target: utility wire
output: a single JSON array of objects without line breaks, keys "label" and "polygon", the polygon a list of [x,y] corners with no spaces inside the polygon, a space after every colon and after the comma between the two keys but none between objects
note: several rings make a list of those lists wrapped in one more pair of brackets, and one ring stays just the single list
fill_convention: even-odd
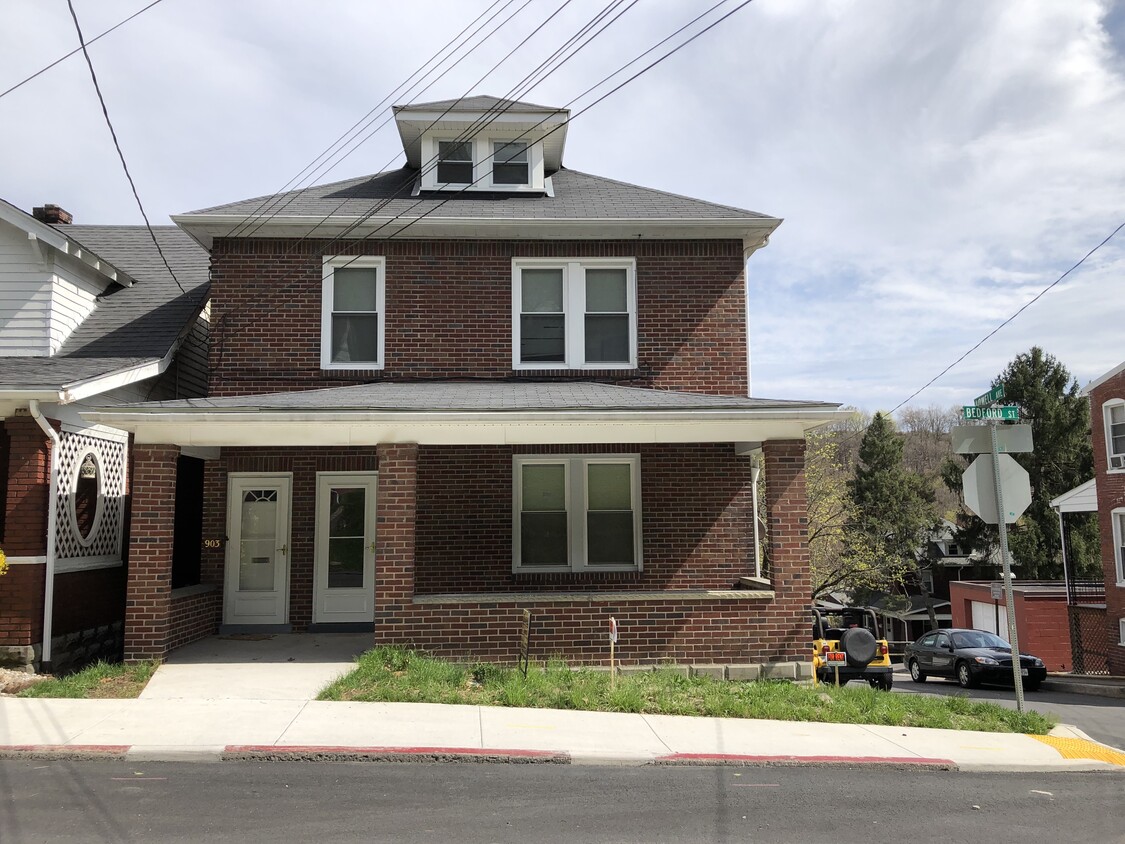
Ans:
[{"label": "utility wire", "polygon": [[[466,32],[492,11],[501,0],[495,1],[423,64],[394,89],[283,186],[272,194],[264,198],[261,204],[229,232],[227,237],[241,235],[240,227],[274,204],[290,188],[303,182],[311,181],[327,173],[344,159],[340,159],[324,171],[323,166],[341,151],[375,121],[377,113],[399,92],[406,94],[473,39],[485,27],[516,0],[508,0],[485,21],[466,37]],[[416,97],[430,88],[480,47],[511,19],[512,15],[473,46],[446,68],[420,91],[411,96]],[[449,53],[415,82],[410,81],[459,40]],[[390,121],[385,120],[347,153],[344,158]],[[294,199],[291,195],[282,206],[269,216],[275,216]],[[301,188],[295,195],[303,193]]]},{"label": "utility wire", "polygon": [[200,304],[182,285],[168,261],[159,243],[140,198],[134,181],[129,170],[106,106],[94,68],[87,49],[73,4],[73,0],[67,0],[68,6],[80,43],[80,48],[86,61],[105,121],[109,129],[115,148],[150,237],[166,268],[178,288],[196,307]]},{"label": "utility wire", "polygon": [[[544,137],[564,128],[581,114],[600,103],[663,62],[692,42],[748,5],[754,0],[744,0],[738,6],[680,43],[672,49],[652,62],[570,117],[568,121],[549,131]],[[570,101],[567,105],[572,104],[615,77],[644,57],[723,4],[728,0],[721,1],[659,42],[638,55]],[[389,240],[436,211],[454,198],[461,195],[484,177],[483,175],[468,185],[444,199],[424,214],[415,218],[400,229],[384,239]],[[345,238],[378,210],[374,209],[355,221],[342,233],[324,245],[328,248]],[[360,239],[360,242],[371,239],[373,235],[402,217],[422,201],[396,215]],[[266,313],[271,313],[295,299],[292,295],[280,302],[276,302]],[[544,122],[539,123],[519,136],[524,137]],[[245,311],[240,311],[239,316],[245,319],[246,315]],[[361,257],[357,255],[352,259],[351,263]],[[235,326],[227,324],[227,330]],[[223,355],[220,348],[220,362]],[[225,316],[219,320],[225,322]],[[304,240],[307,235],[299,240]]]},{"label": "utility wire", "polygon": [[[77,53],[83,50],[83,47],[78,47],[4,91],[0,93],[1,99]],[[135,18],[144,12],[163,1],[161,0],[153,0],[153,1],[117,24],[101,33],[87,42],[85,46],[89,46]]]},{"label": "utility wire", "polygon": [[910,401],[932,385],[965,359],[1042,297],[1076,270],[1089,258],[1104,246],[1125,227],[1125,220],[1112,232],[1061,275],[1045,287],[1010,316],[1003,321],[974,345],[921,387],[889,411],[888,415],[892,415]]}]

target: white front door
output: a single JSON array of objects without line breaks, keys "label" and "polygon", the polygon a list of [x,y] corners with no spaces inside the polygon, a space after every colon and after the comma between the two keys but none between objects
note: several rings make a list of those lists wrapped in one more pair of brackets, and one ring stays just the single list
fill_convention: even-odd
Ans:
[{"label": "white front door", "polygon": [[370,623],[374,621],[375,575],[376,475],[372,473],[317,473],[317,484],[314,571],[314,623]]},{"label": "white front door", "polygon": [[230,625],[280,625],[286,623],[289,564],[291,475],[286,474],[230,474],[228,486],[228,532],[224,610],[224,623]]}]

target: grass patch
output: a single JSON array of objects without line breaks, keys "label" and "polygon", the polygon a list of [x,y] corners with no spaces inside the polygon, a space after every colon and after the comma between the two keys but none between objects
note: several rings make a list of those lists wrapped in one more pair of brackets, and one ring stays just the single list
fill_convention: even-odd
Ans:
[{"label": "grass patch", "polygon": [[988,702],[972,701],[965,697],[930,697],[882,692],[857,683],[838,688],[827,686],[814,687],[785,682],[727,682],[702,677],[686,678],[670,670],[621,676],[612,690],[608,673],[586,670],[571,670],[560,660],[531,666],[525,679],[518,670],[493,665],[461,666],[398,647],[380,647],[361,655],[354,670],[326,687],[317,699],[339,701],[421,702],[625,712],[887,725],[1042,734],[1054,727],[1054,720],[1035,712],[1020,713]]},{"label": "grass patch", "polygon": [[43,679],[19,693],[18,697],[39,698],[136,698],[144,688],[157,667],[156,663],[148,662],[126,665],[100,661],[70,675]]}]

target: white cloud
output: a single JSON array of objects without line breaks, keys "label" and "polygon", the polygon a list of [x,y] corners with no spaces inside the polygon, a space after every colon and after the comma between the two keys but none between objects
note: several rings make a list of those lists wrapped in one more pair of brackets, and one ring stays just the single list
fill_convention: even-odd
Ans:
[{"label": "white cloud", "polygon": [[[576,122],[568,134],[568,166],[787,218],[769,246],[750,259],[755,393],[829,399],[875,408],[895,405],[983,336],[1124,220],[1125,102],[1120,19],[1106,28],[1108,2],[896,2],[892,0],[759,0]],[[345,0],[315,4],[168,0],[90,48],[120,137],[152,219],[277,189],[489,4],[482,0],[387,5]],[[0,160],[9,164],[1,195],[24,208],[51,200],[72,209],[82,222],[139,222],[79,56],[0,100]],[[1057,356],[1084,382],[1125,358],[1120,330],[1125,321],[1125,240],[1110,245],[916,401],[954,403],[975,395],[1015,355],[1038,343]],[[640,3],[559,72],[525,96],[533,101],[563,103],[701,10],[679,3]],[[0,8],[0,90],[74,47],[74,35],[64,5],[13,0]],[[592,0],[577,0],[474,90],[501,95],[602,6]],[[422,99],[459,96],[560,4],[537,3],[524,11]],[[389,125],[326,178],[337,179],[377,170],[400,156],[399,140]],[[76,3],[88,38],[140,8],[143,0]]]}]

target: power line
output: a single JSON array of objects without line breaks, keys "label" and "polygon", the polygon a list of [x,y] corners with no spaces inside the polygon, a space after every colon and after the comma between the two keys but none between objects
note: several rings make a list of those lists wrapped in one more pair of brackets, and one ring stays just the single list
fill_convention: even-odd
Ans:
[{"label": "power line", "polygon": [[[680,43],[672,49],[631,76],[570,117],[568,121],[548,131],[545,137],[567,126],[581,114],[600,103],[663,62],[695,40],[745,7],[754,0],[744,0],[738,6]],[[681,27],[673,33],[635,57],[571,100],[567,105],[572,104],[615,77],[644,57],[728,1],[722,0]],[[462,194],[482,179],[484,175],[442,200],[427,212],[414,219],[385,239],[390,240],[437,210],[452,199]],[[343,232],[331,240],[325,248],[330,247],[353,232],[377,211],[377,206],[355,221]],[[395,215],[359,240],[362,242],[371,239],[374,234],[401,218],[413,208],[420,204],[420,201],[409,208]],[[275,302],[266,313],[271,313],[294,300],[294,294],[279,302]],[[296,242],[286,255],[291,254],[308,235],[305,235]],[[524,137],[542,124],[545,120],[518,136]],[[226,323],[229,315],[225,315],[219,319],[220,323]],[[245,310],[238,313],[245,321],[246,315]],[[233,324],[227,323],[225,329],[233,328]],[[393,196],[384,201],[383,205],[395,197]],[[222,357],[222,347],[220,346],[220,362]],[[314,229],[325,221],[323,219]],[[355,256],[352,260],[357,260],[359,256]]]},{"label": "power line", "polygon": [[[80,46],[4,91],[0,93],[1,98],[23,86],[77,53],[84,49]],[[84,45],[89,46],[135,18],[144,12],[163,1],[161,0],[155,0],[136,12],[98,35]]]},{"label": "power line", "polygon": [[196,305],[200,304],[182,285],[168,261],[160,245],[146,213],[129,170],[114,128],[109,116],[107,108],[81,29],[72,0],[67,0],[68,6],[80,43],[80,47],[87,64],[105,121],[109,129],[115,148],[150,237],[165,266],[176,285],[185,296]]},{"label": "power line", "polygon": [[[264,198],[263,202],[229,232],[227,237],[241,234],[240,228],[265,209],[272,205],[291,187],[316,178],[329,172],[344,159],[339,159],[326,170],[322,167],[359,134],[373,123],[377,112],[400,91],[405,94],[417,85],[466,44],[516,0],[508,0],[483,23],[462,39],[465,33],[493,10],[501,0],[495,0],[486,9],[386,96],[283,186],[272,194]],[[427,90],[479,48],[511,19],[513,15],[489,33],[427,84],[415,97]],[[417,82],[409,84],[414,77],[460,39],[459,44],[433,68],[425,73]],[[390,121],[385,120],[347,153],[346,157]],[[288,201],[270,215],[275,216],[293,200],[291,196]]]},{"label": "power line", "polygon": [[888,415],[892,415],[910,401],[932,385],[984,344],[988,340],[1010,323],[1078,268],[1090,257],[1105,245],[1125,227],[1125,220],[1112,232],[1061,275],[1045,287],[1010,316],[998,325],[978,342],[921,387],[893,408]]}]

